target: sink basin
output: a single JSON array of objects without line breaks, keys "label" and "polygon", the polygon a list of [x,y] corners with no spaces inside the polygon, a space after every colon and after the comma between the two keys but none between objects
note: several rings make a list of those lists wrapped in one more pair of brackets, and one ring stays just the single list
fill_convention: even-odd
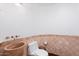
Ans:
[{"label": "sink basin", "polygon": [[8,50],[13,50],[21,48],[24,44],[23,42],[19,42],[19,43],[7,45],[5,49]]},{"label": "sink basin", "polygon": [[19,56],[26,55],[25,51],[26,53],[26,42],[22,41],[18,42],[11,43],[5,46],[4,51],[5,49],[5,53],[3,54],[10,56],[8,55],[15,56]]}]

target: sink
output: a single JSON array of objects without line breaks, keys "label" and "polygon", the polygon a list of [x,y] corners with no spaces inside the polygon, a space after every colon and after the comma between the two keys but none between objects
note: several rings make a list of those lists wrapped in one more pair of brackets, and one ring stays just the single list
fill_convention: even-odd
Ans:
[{"label": "sink", "polygon": [[22,41],[19,42],[14,42],[9,44],[4,47],[5,53],[4,51],[4,55],[11,56],[19,56],[26,55],[25,51],[26,53],[26,42]]}]

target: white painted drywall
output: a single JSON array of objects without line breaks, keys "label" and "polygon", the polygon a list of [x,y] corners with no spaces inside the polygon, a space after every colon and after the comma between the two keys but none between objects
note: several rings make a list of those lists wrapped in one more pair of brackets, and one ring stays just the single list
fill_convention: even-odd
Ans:
[{"label": "white painted drywall", "polygon": [[31,13],[28,7],[28,9],[27,9],[23,7],[19,7],[13,4],[0,4],[0,11],[1,9],[0,14],[0,37],[1,39],[7,37],[5,36],[17,35],[21,35],[19,36],[24,35],[28,35],[32,33],[32,31],[31,31],[33,26],[32,22]]},{"label": "white painted drywall", "polygon": [[68,35],[79,35],[79,4],[40,4],[36,5],[39,6],[33,9],[34,10],[33,14],[32,18],[33,17],[32,19],[35,21],[34,26],[34,31],[33,32],[37,34],[41,33],[39,34],[43,33],[44,34],[56,34],[63,35],[61,34]]},{"label": "white painted drywall", "polygon": [[5,36],[18,35],[22,35],[26,36],[38,34],[53,34],[68,35],[79,35],[79,4],[23,4],[23,7],[19,7],[14,5],[15,4],[0,4],[0,37],[1,39],[5,37]]}]

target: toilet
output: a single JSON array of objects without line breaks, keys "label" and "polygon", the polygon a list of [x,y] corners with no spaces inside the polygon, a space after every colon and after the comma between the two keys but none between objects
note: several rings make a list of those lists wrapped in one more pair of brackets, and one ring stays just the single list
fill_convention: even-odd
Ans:
[{"label": "toilet", "polygon": [[28,52],[29,56],[48,56],[48,52],[43,49],[39,49],[38,46],[38,45],[37,41],[34,41],[28,44]]}]

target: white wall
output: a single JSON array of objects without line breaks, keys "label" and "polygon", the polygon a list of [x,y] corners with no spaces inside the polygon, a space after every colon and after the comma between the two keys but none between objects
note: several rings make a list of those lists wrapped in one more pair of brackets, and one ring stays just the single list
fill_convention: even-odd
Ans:
[{"label": "white wall", "polygon": [[18,7],[13,4],[0,4],[0,38],[4,38],[6,36],[18,34],[19,35],[24,35],[26,36],[38,34],[53,34],[68,35],[79,35],[79,4],[23,4],[24,7]]},{"label": "white wall", "polygon": [[1,9],[0,14],[0,37],[1,39],[7,36],[16,35],[21,35],[19,36],[24,35],[28,35],[32,33],[32,29],[33,25],[32,22],[31,13],[29,9],[28,7],[28,9],[21,7],[19,7],[13,4],[0,4],[0,11]]},{"label": "white wall", "polygon": [[32,19],[35,21],[34,26],[34,31],[36,34],[41,33],[45,34],[46,33],[53,34],[57,34],[72,35],[79,35],[79,4],[40,4],[36,5],[39,6],[33,9],[34,10],[33,14],[32,18],[33,17]]}]

